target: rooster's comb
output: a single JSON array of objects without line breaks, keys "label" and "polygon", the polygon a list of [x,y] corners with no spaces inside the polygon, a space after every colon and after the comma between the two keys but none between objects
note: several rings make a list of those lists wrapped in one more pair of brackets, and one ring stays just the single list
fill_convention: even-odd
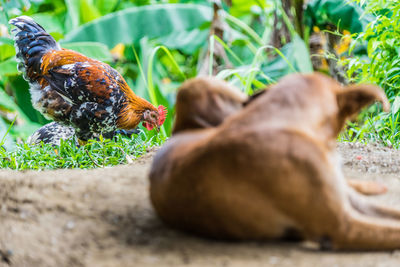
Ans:
[{"label": "rooster's comb", "polygon": [[161,105],[159,105],[158,108],[159,117],[158,124],[160,126],[163,124],[167,116],[168,110],[167,112],[167,108]]}]

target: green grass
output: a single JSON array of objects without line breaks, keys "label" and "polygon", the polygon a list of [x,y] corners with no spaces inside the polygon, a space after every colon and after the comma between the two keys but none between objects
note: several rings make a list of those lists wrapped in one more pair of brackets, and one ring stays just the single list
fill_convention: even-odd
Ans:
[{"label": "green grass", "polygon": [[393,148],[398,149],[400,148],[400,130],[398,118],[398,113],[393,119],[392,113],[381,113],[376,115],[374,114],[368,114],[363,117],[363,121],[359,123],[355,122],[349,122],[345,130],[339,135],[338,141],[343,142],[358,142],[366,144],[372,142],[381,144],[385,146]]},{"label": "green grass", "polygon": [[[394,1],[390,1],[370,0],[365,3],[365,16],[372,16],[374,18],[364,31],[353,36],[353,42],[349,51],[362,46],[366,49],[367,54],[355,54],[339,62],[346,66],[349,80],[353,82],[359,82],[375,84],[383,88],[392,106],[389,113],[381,112],[380,110],[373,107],[362,113],[358,122],[349,124],[345,132],[340,136],[339,140],[345,141],[366,143],[371,142],[377,142],[389,147],[400,149],[400,78],[398,65],[400,61],[399,49],[400,32],[392,29],[398,29],[398,18],[400,14],[400,6]],[[353,0],[353,2],[361,2],[358,0]]]},{"label": "green grass", "polygon": [[350,142],[358,142],[365,143],[374,142],[379,143],[385,146],[392,147],[398,149],[400,148],[400,97],[396,97],[392,104],[389,112],[383,112],[380,104],[376,104],[362,111],[357,121],[348,123],[345,130],[339,137],[339,141]]},{"label": "green grass", "polygon": [[91,140],[84,146],[77,147],[73,140],[62,141],[61,146],[52,146],[48,144],[32,145],[26,143],[17,145],[14,151],[6,151],[2,146],[0,149],[0,168],[4,168],[16,170],[25,170],[29,169],[38,170],[69,168],[74,168],[87,169],[125,164],[145,154],[151,146],[159,146],[166,140],[158,135],[148,138],[143,131],[139,135],[134,135],[130,138],[123,137],[119,135],[112,140],[106,139],[102,139],[99,141]]}]

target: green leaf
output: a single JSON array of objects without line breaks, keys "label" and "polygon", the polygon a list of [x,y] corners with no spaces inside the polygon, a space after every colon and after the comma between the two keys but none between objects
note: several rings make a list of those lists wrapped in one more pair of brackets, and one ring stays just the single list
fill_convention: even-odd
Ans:
[{"label": "green leaf", "polygon": [[86,23],[95,19],[101,16],[101,15],[98,9],[91,3],[93,1],[87,0],[80,0],[80,19],[81,23]]},{"label": "green leaf", "polygon": [[170,34],[157,39],[159,43],[171,49],[177,49],[181,50],[185,53],[190,55],[195,53],[199,48],[205,45],[205,41],[208,36],[209,32],[210,31],[206,30],[195,29],[190,31],[174,32]]},{"label": "green leaf", "polygon": [[3,109],[10,111],[13,111],[17,109],[18,107],[8,94],[2,89],[0,89],[0,108]]},{"label": "green leaf", "polygon": [[14,57],[12,57],[7,60],[0,63],[0,77],[4,76],[8,76],[15,75],[19,74],[19,73],[17,69],[17,63]]},{"label": "green leaf", "polygon": [[[11,150],[15,145],[14,141],[13,141],[12,137],[9,133],[9,128],[10,126],[4,121],[2,117],[0,117],[0,145],[5,147],[7,150]],[[1,147],[0,149],[2,149]]]},{"label": "green leaf", "polygon": [[295,64],[298,68],[298,70],[302,73],[309,73],[313,72],[313,69],[308,48],[306,46],[305,42],[296,34],[293,39],[292,42],[293,48],[295,51],[293,54],[295,62]]},{"label": "green leaf", "polygon": [[364,12],[363,8],[355,3],[344,0],[312,0],[308,2],[305,13],[306,23],[309,27],[316,26],[321,28],[325,28],[328,24],[338,26],[342,30],[347,30],[352,33],[361,32],[366,26],[369,22],[373,20],[373,16],[369,15],[362,16]]},{"label": "green leaf", "polygon": [[93,41],[105,43],[110,49],[119,43],[131,44],[132,43],[138,44],[143,37],[154,38],[168,35],[172,33],[186,31],[198,28],[206,22],[210,22],[212,14],[212,9],[206,6],[190,4],[161,4],[156,5],[136,7],[112,13],[84,25],[69,33],[65,37],[65,42],[74,42]]},{"label": "green leaf", "polygon": [[22,122],[25,125],[32,124],[30,120],[18,105],[14,102],[13,98],[6,93],[3,89],[0,89],[0,109],[4,111],[11,112],[16,112],[17,115],[19,119],[18,120],[18,125],[14,124],[12,131],[16,127]]},{"label": "green leaf", "polygon": [[67,14],[65,23],[66,31],[68,32],[72,30],[77,28],[80,24],[80,9],[79,0],[65,0],[65,2],[67,9]]},{"label": "green leaf", "polygon": [[64,48],[73,50],[91,58],[102,61],[108,61],[108,62],[112,61],[112,57],[111,54],[106,45],[96,42],[73,42],[69,43],[61,43],[61,46]]},{"label": "green leaf", "polygon": [[14,125],[11,129],[10,133],[14,136],[17,136],[21,138],[26,139],[43,125],[36,123],[35,123],[28,121],[24,121],[22,124]]},{"label": "green leaf", "polygon": [[0,62],[1,62],[9,58],[14,56],[15,54],[15,49],[13,45],[7,44],[0,45]]},{"label": "green leaf", "polygon": [[12,45],[13,47],[14,43],[14,42],[11,38],[0,36],[0,45],[5,44]]},{"label": "green leaf", "polygon": [[242,21],[227,13],[222,13],[222,14],[226,21],[227,22],[236,27],[240,29],[247,35],[251,38],[260,46],[262,46],[264,43],[262,39],[252,28]]},{"label": "green leaf", "polygon": [[117,0],[95,0],[95,5],[101,13],[102,14],[104,15],[109,13],[113,11],[113,10],[117,5],[119,1]]},{"label": "green leaf", "polygon": [[43,124],[50,122],[42,116],[37,110],[33,108],[31,101],[31,97],[29,91],[29,86],[27,82],[20,76],[11,76],[9,79],[10,83],[10,87],[15,97],[15,101],[20,108],[22,112],[26,115],[26,119],[29,121],[36,122]]},{"label": "green leaf", "polygon": [[[247,15],[250,13],[253,13],[257,14],[262,12],[260,11],[268,5],[272,5],[266,1],[248,0],[232,0],[232,5],[230,9],[229,8],[229,12],[232,16],[239,17]],[[262,6],[259,5],[261,4]]]},{"label": "green leaf", "polygon": [[[179,66],[174,59],[170,51],[166,47],[162,46],[159,46],[154,48],[150,55],[148,63],[147,78],[148,90],[151,102],[157,106],[161,103],[164,103],[164,105],[167,105],[167,108],[171,109],[173,107],[168,107],[170,103],[162,93],[160,89],[156,86],[154,86],[153,71],[153,67],[154,59],[158,51],[162,50],[167,55],[170,60],[171,64],[177,69],[184,79],[186,79],[185,74],[180,70]],[[161,132],[165,135],[170,132],[166,132],[170,129],[172,124],[170,119],[165,122],[161,128]]]},{"label": "green leaf", "polygon": [[[275,58],[264,63],[261,68],[265,74],[270,79],[274,80],[278,80],[284,76],[298,71],[306,73],[312,71],[312,67],[310,61],[310,59],[307,48],[301,49],[301,42],[305,43],[300,38],[295,43],[295,39],[291,42],[282,47],[281,50],[274,49],[278,55]],[[266,79],[261,79],[262,82],[267,83],[271,82]],[[300,52],[299,51],[297,45],[300,45]],[[300,54],[304,53],[304,55]]]},{"label": "green leaf", "polygon": [[64,33],[64,23],[60,20],[58,16],[56,16],[52,13],[37,13],[39,14],[35,14],[31,15],[32,18],[45,29],[50,34]]},{"label": "green leaf", "polygon": [[395,114],[399,111],[400,107],[400,96],[396,96],[394,101],[392,105],[392,112],[393,116]]}]

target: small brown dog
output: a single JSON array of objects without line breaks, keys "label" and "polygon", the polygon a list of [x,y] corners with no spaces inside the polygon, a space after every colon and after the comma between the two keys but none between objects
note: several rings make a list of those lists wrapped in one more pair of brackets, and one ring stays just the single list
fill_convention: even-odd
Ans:
[{"label": "small brown dog", "polygon": [[[400,211],[394,210],[374,204],[348,186],[341,171],[339,159],[335,151],[336,138],[348,117],[354,115],[364,106],[375,101],[381,101],[386,111],[390,106],[384,94],[379,88],[369,85],[354,85],[343,88],[333,80],[320,74],[304,75],[289,75],[243,108],[231,101],[236,97],[223,97],[217,101],[227,117],[219,117],[221,121],[207,124],[197,119],[196,106],[213,114],[213,104],[207,100],[190,97],[180,98],[179,94],[189,94],[193,81],[186,83],[178,94],[177,105],[177,122],[174,135],[156,155],[150,173],[150,191],[152,203],[162,220],[173,227],[211,237],[234,239],[281,239],[294,234],[298,237],[318,241],[324,247],[336,249],[379,250],[400,249]],[[207,83],[212,87],[212,80]],[[204,128],[208,125],[217,127]]]}]

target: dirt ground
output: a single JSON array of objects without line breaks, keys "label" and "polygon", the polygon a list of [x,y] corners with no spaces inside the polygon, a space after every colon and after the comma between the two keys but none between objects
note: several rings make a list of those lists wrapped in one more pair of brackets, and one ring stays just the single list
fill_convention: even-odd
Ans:
[{"label": "dirt ground", "polygon": [[[37,172],[33,171],[21,172],[0,170],[0,267],[55,267],[93,266],[97,267],[142,266],[308,266],[400,266],[400,251],[381,253],[340,253],[319,251],[315,245],[310,243],[297,244],[260,242],[229,243],[201,239],[168,229],[157,219],[149,202],[147,175],[154,152],[152,152],[130,165],[86,171],[82,170],[66,170]],[[347,144],[340,144],[338,148],[343,158],[344,171],[348,177],[383,181],[390,189],[386,195],[375,197],[380,202],[395,205],[400,204],[400,151],[380,147],[375,145]]]}]

